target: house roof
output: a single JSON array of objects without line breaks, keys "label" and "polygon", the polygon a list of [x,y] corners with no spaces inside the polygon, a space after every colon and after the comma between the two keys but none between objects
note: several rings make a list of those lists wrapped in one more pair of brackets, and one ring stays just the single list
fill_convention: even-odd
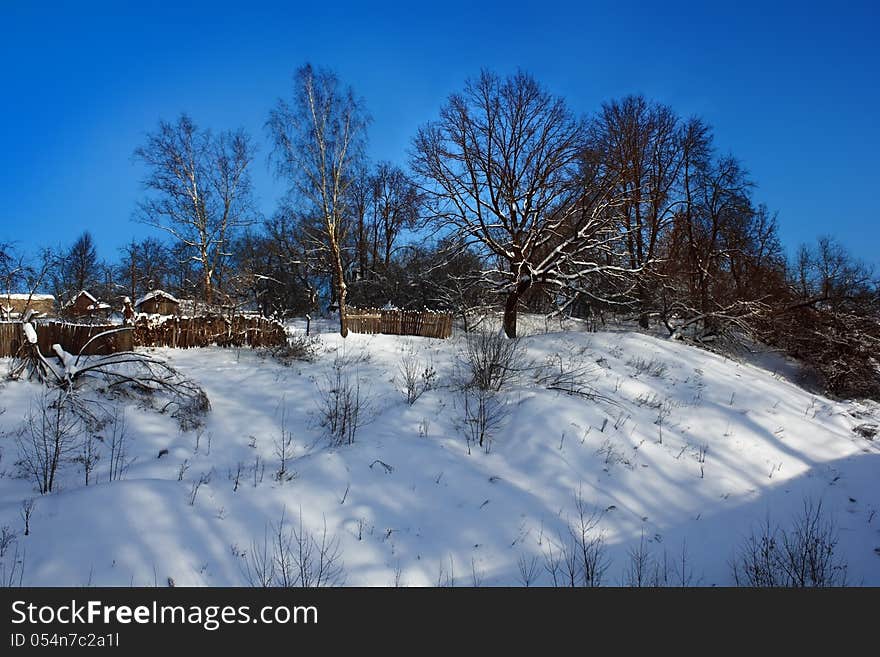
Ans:
[{"label": "house roof", "polygon": [[139,306],[145,302],[157,298],[163,298],[168,301],[179,304],[179,300],[172,295],[162,290],[154,290],[149,292],[137,300],[134,304],[135,307]]},{"label": "house roof", "polygon": [[94,304],[98,303],[96,298],[87,291],[85,290],[80,290],[77,294],[72,297],[68,302],[64,304],[65,308],[70,306],[74,304],[81,296],[85,296]]},{"label": "house roof", "polygon": [[9,300],[25,300],[30,299],[33,301],[54,301],[54,296],[50,294],[40,294],[18,293],[4,293],[0,295],[0,299]]}]

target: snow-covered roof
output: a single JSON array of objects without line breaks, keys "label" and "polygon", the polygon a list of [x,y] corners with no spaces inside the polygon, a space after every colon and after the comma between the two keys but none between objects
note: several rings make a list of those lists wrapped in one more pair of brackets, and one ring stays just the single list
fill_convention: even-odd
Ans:
[{"label": "snow-covered roof", "polygon": [[172,295],[162,290],[154,290],[149,292],[137,300],[134,305],[139,306],[143,303],[154,298],[158,297],[162,297],[169,301],[175,303],[179,303],[179,300]]},{"label": "snow-covered roof", "polygon": [[110,304],[104,303],[105,302],[100,302],[95,304],[91,304],[86,308],[89,310],[102,310],[111,308]]},{"label": "snow-covered roof", "polygon": [[18,293],[7,293],[0,295],[0,298],[11,300],[26,300],[30,299],[34,301],[54,301],[54,296],[50,294],[40,294]]},{"label": "snow-covered roof", "polygon": [[65,308],[75,303],[77,299],[84,295],[93,303],[97,303],[97,299],[86,290],[80,290],[77,294],[72,297],[64,306]]}]

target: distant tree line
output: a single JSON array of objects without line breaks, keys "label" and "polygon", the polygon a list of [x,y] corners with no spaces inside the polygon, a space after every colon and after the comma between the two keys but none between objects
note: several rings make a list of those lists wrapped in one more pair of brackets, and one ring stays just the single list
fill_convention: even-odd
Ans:
[{"label": "distant tree line", "polygon": [[484,71],[446,99],[435,118],[417,130],[407,164],[368,161],[365,148],[370,119],[362,100],[332,72],[305,65],[294,74],[289,90],[267,113],[268,160],[289,191],[271,217],[261,216],[255,207],[250,172],[256,160],[255,142],[241,130],[213,133],[183,114],[174,122],[161,121],[134,154],[145,167],[144,194],[134,216],[160,233],[122,247],[115,262],[101,262],[88,231],[67,247],[48,248],[30,260],[0,246],[0,271],[7,289],[37,287],[65,300],[82,288],[109,301],[159,288],[210,304],[249,308],[277,317],[332,310],[338,313],[342,333],[347,305],[445,309],[458,313],[468,327],[469,309],[498,309],[507,336],[517,336],[517,315],[523,311],[605,320],[629,318],[645,328],[660,327],[671,336],[720,349],[758,338],[803,360],[831,393],[880,397],[877,356],[880,351],[880,285],[873,271],[826,236],[787,259],[778,235],[776,215],[754,197],[755,185],[741,161],[716,149],[710,125],[701,119],[680,116],[670,107],[636,95],[608,101],[592,116],[579,116],[525,72],[503,77]]}]

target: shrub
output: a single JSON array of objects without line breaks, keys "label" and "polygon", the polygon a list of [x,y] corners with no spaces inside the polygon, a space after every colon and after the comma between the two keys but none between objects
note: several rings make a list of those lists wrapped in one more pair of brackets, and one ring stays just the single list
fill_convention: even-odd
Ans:
[{"label": "shrub", "polygon": [[745,540],[732,564],[734,580],[739,585],[758,587],[821,587],[846,586],[847,564],[837,553],[838,537],[834,523],[823,512],[822,504],[805,500],[802,512],[796,517],[788,530],[772,526],[769,518]]},{"label": "shrub", "polygon": [[668,369],[666,364],[656,359],[647,359],[636,357],[628,360],[627,364],[635,370],[636,374],[647,374],[654,377],[661,378],[665,375]]},{"label": "shrub", "polygon": [[480,332],[467,333],[467,337],[462,358],[468,379],[465,384],[483,390],[499,391],[525,369],[525,359],[524,350],[518,339],[506,337],[500,333]]},{"label": "shrub", "polygon": [[412,405],[423,394],[432,388],[436,380],[437,374],[435,368],[430,363],[426,364],[421,361],[411,352],[403,356],[398,367],[399,378],[403,386],[408,404]]},{"label": "shrub", "polygon": [[295,362],[313,362],[317,359],[321,344],[320,339],[314,336],[309,336],[298,334],[289,337],[286,344],[269,348],[264,352],[279,363],[285,366],[290,366]]},{"label": "shrub", "polygon": [[319,423],[329,434],[334,445],[353,444],[358,429],[365,423],[370,401],[362,392],[357,376],[351,376],[340,366],[334,366],[332,373],[328,375],[324,384],[319,386],[319,397],[318,401]]}]

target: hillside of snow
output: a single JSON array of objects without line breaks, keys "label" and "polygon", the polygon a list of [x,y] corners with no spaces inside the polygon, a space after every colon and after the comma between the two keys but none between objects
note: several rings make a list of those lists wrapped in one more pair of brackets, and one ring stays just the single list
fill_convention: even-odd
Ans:
[{"label": "hillside of snow", "polygon": [[[496,425],[484,448],[466,443],[461,379],[464,340],[351,334],[344,341],[328,327],[321,333],[317,360],[286,365],[247,349],[150,350],[204,387],[212,406],[201,429],[181,432],[173,419],[130,403],[125,407],[129,464],[122,480],[109,482],[109,456],[104,452],[87,487],[79,463],[63,464],[57,492],[42,496],[18,473],[16,436],[40,398],[37,384],[4,380],[0,397],[0,526],[16,534],[0,559],[7,571],[15,549],[22,559],[24,585],[245,585],[252,557],[283,517],[289,526],[336,541],[345,584],[374,586],[493,585],[551,585],[547,555],[562,544],[577,519],[577,499],[596,522],[591,531],[604,542],[604,584],[627,584],[632,553],[642,547],[656,563],[665,558],[672,564],[670,583],[733,585],[731,563],[747,536],[765,521],[786,526],[808,500],[819,503],[835,524],[850,584],[880,585],[880,444],[853,431],[856,426],[877,421],[877,406],[830,400],[803,390],[779,374],[675,342],[629,331],[538,333],[522,338],[523,366],[497,396]],[[318,414],[321,391],[332,390],[334,363],[360,384],[362,422],[351,444],[332,446]],[[433,371],[430,388],[409,406],[402,387],[400,365],[404,356]],[[559,366],[580,369],[589,394],[573,395],[547,384],[547,375]],[[279,442],[289,434],[293,456],[279,482]],[[35,499],[27,536],[23,535],[22,500]]]}]

